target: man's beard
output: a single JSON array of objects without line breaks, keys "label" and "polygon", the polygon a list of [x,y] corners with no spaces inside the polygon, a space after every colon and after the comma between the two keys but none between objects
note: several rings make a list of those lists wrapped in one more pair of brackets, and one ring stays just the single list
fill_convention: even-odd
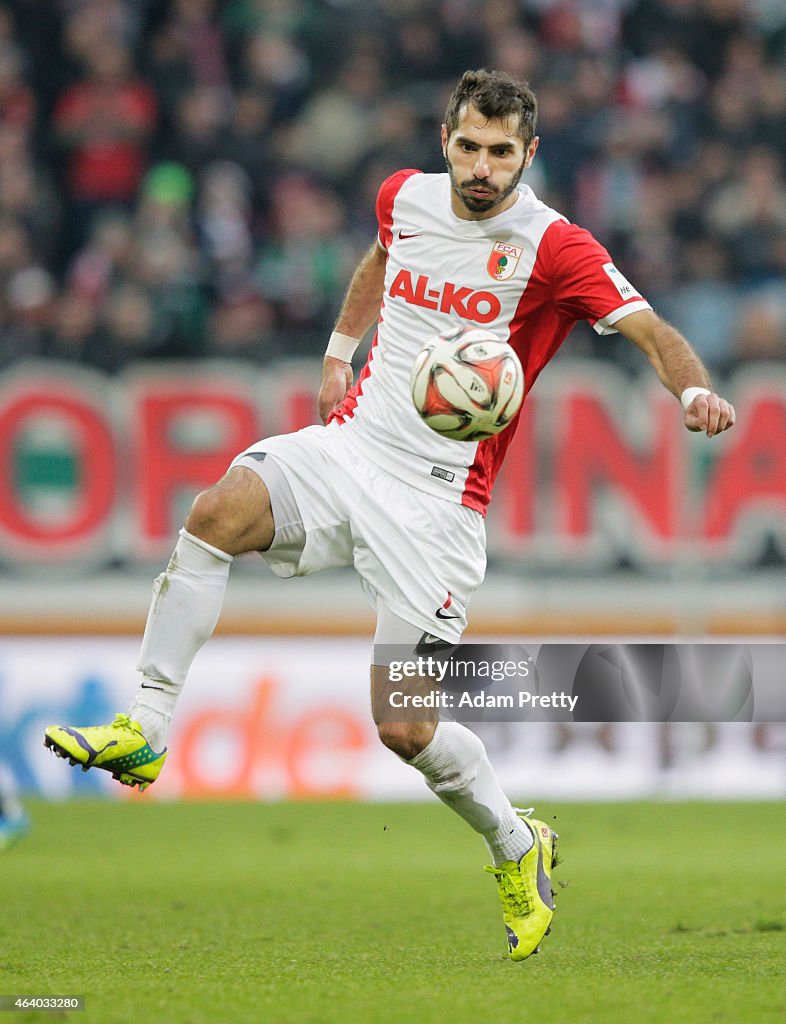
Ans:
[{"label": "man's beard", "polygon": [[[523,162],[507,187],[501,191],[487,182],[474,179],[458,184],[452,166],[446,155],[445,160],[452,189],[460,200],[471,213],[484,213],[502,204],[516,189],[523,173],[525,163]],[[487,199],[479,199],[464,194],[461,189],[468,189],[475,187],[492,190]]]}]

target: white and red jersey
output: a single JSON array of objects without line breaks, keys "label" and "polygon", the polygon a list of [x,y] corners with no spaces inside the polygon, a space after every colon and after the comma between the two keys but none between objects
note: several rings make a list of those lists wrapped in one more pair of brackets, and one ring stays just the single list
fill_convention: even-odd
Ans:
[{"label": "white and red jersey", "polygon": [[517,202],[499,215],[481,221],[457,218],[450,206],[451,185],[447,174],[426,174],[410,169],[395,173],[382,184],[377,199],[379,242],[387,252],[384,297],[377,332],[366,364],[357,381],[329,421],[347,431],[367,449],[378,465],[424,491],[456,501],[485,514],[493,483],[515,430],[516,422],[494,438],[472,443],[443,438],[425,425],[416,412],[410,396],[410,375],[416,355],[430,337],[458,323],[484,326],[512,345],[521,360],[528,392],[575,322],[586,318],[601,335],[614,332],[613,324],[627,314],[651,307],[614,266],[609,254],[587,231],[576,226],[537,199],[529,186],[519,186]]}]

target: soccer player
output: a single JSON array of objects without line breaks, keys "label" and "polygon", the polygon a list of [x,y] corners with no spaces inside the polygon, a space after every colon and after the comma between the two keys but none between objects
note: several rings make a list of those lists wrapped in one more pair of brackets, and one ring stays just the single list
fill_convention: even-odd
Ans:
[{"label": "soccer player", "polygon": [[15,785],[9,769],[0,761],[0,852],[10,848],[29,831],[30,825],[29,820],[18,798]]},{"label": "soccer player", "polygon": [[[107,727],[48,727],[45,743],[74,763],[108,770],[122,783],[144,788],[156,780],[165,760],[168,725],[194,656],[216,627],[233,558],[257,550],[279,577],[305,575],[334,566],[354,565],[377,614],[375,646],[394,644],[416,649],[420,642],[457,643],[465,627],[469,600],[485,574],[484,513],[514,428],[476,444],[438,436],[420,420],[409,397],[409,375],[417,352],[432,335],[458,324],[481,324],[510,342],[521,358],[528,392],[575,322],[587,318],[601,336],[619,331],[645,353],[664,385],[683,403],[685,427],[713,436],[734,425],[733,406],[712,391],[707,373],[685,339],[659,317],[592,236],[540,202],[520,179],[537,154],[536,99],[528,87],[505,73],[466,71],[450,99],[440,137],[448,173],[428,174],[402,169],[381,184],[376,205],[379,233],[354,274],[325,354],[319,408],[323,424],[258,442],[236,457],[224,478],[196,497],[165,573],[157,578],[138,665],[142,680],[130,708]],[[381,705],[389,678],[385,663],[371,666],[374,713],[382,743],[422,774],[428,787],[485,839],[493,861],[512,959],[520,961],[535,951],[549,929],[554,907],[550,882],[556,836],[546,824],[517,813],[501,789],[479,737],[454,721],[391,722]],[[378,327],[369,357],[354,387],[351,361],[359,340],[374,322]]]}]

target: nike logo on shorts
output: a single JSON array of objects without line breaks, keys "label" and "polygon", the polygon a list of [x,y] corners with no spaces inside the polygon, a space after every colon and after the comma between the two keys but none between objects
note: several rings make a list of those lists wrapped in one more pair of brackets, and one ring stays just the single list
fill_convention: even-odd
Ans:
[{"label": "nike logo on shorts", "polygon": [[458,619],[462,617],[459,615],[452,615],[446,614],[442,608],[438,608],[435,613],[438,618],[443,620],[450,619]]},{"label": "nike logo on shorts", "polygon": [[441,607],[436,610],[435,615],[440,619],[446,620],[447,619],[459,619],[463,616],[449,614],[448,611],[452,604],[452,595],[449,591],[446,602]]},{"label": "nike logo on shorts", "polygon": [[420,236],[423,232],[417,232],[406,234],[401,230],[399,230],[399,239],[404,240]]}]

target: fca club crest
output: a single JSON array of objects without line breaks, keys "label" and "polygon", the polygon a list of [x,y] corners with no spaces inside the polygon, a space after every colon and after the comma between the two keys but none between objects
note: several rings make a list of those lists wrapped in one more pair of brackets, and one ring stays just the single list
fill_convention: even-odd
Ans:
[{"label": "fca club crest", "polygon": [[493,248],[487,264],[487,269],[491,277],[497,281],[503,281],[509,279],[514,274],[524,249],[504,242],[496,241]]}]

